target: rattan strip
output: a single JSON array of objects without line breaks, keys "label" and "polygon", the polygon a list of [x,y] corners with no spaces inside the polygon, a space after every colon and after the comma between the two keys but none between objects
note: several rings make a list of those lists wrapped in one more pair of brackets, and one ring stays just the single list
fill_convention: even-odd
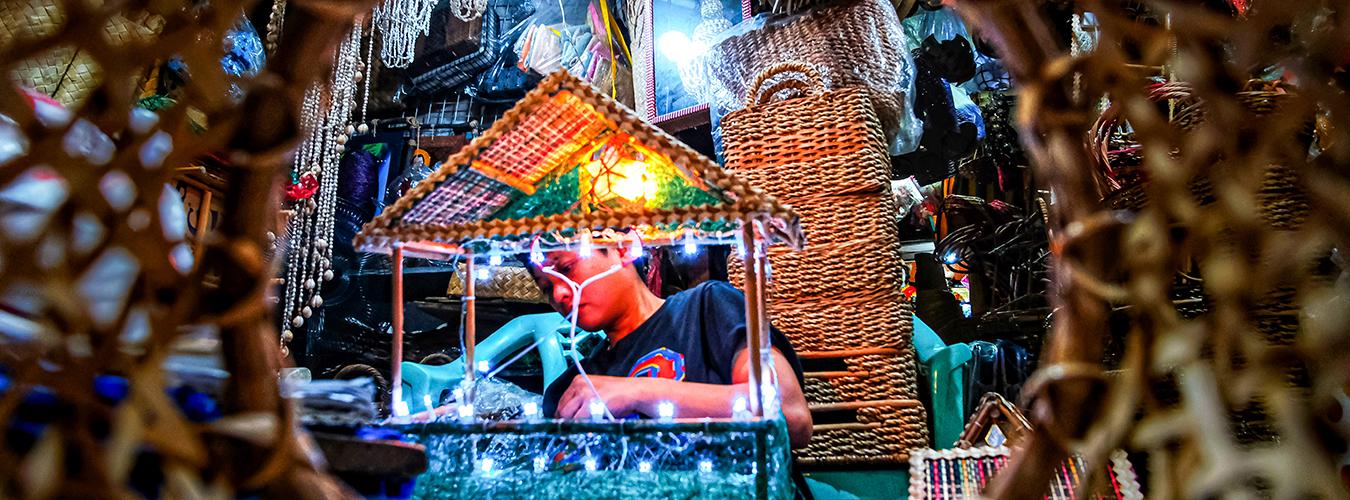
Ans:
[{"label": "rattan strip", "polygon": [[916,373],[916,361],[910,349],[895,355],[873,355],[851,356],[844,358],[848,372],[860,375],[854,376],[807,377],[804,389],[809,402],[817,403],[827,403],[869,401],[891,399],[913,399],[917,397],[917,390],[911,382]]},{"label": "rattan strip", "polygon": [[824,429],[813,433],[812,441],[808,447],[798,452],[798,462],[808,466],[821,465],[851,465],[864,464],[889,465],[903,462],[908,459],[908,450],[926,446],[927,432],[921,407],[896,405],[889,407],[866,407],[857,410],[857,422],[871,428],[847,429]]}]

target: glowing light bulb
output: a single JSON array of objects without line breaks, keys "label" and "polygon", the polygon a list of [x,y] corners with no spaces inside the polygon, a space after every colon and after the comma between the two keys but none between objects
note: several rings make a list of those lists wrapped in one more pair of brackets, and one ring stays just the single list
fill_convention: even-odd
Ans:
[{"label": "glowing light bulb", "polygon": [[673,419],[675,412],[675,405],[669,401],[663,401],[658,404],[658,416],[660,420],[669,420]]},{"label": "glowing light bulb", "polygon": [[652,469],[652,464],[647,461],[643,461],[639,463],[638,468],[639,472],[646,473],[650,473]]},{"label": "glowing light bulb", "polygon": [[480,281],[485,281],[489,279],[491,275],[489,269],[485,267],[481,267],[476,270],[475,275],[476,279]]},{"label": "glowing light bulb", "polygon": [[457,414],[461,421],[469,421],[473,419],[475,413],[473,405],[469,404],[460,404],[457,409]]},{"label": "glowing light bulb", "polygon": [[699,462],[699,471],[704,474],[710,474],[712,471],[712,462],[706,459]]},{"label": "glowing light bulb", "polygon": [[476,369],[478,373],[483,374],[487,373],[490,369],[490,363],[486,360],[480,360],[476,362]]},{"label": "glowing light bulb", "polygon": [[687,255],[693,255],[697,253],[698,249],[697,243],[693,237],[692,233],[687,233],[683,245],[683,252]]},{"label": "glowing light bulb", "polygon": [[547,459],[542,456],[537,456],[533,458],[533,470],[537,473],[542,472],[546,469],[547,465]]},{"label": "glowing light bulb", "polygon": [[761,392],[765,400],[776,400],[778,397],[776,386],[771,383],[766,382],[766,383],[761,384]]},{"label": "glowing light bulb", "polygon": [[593,250],[592,239],[588,229],[581,236],[578,251],[578,255],[583,258],[588,258],[592,256]]},{"label": "glowing light bulb", "polygon": [[603,419],[605,410],[605,404],[597,400],[594,400],[589,403],[589,412],[592,420],[598,421]]},{"label": "glowing light bulb", "polygon": [[597,470],[598,466],[597,462],[593,457],[589,457],[584,460],[584,465],[585,469],[589,472],[593,472]]},{"label": "glowing light bulb", "polygon": [[527,402],[522,405],[522,412],[524,416],[528,419],[538,418],[540,412],[539,408],[538,403],[532,402]]},{"label": "glowing light bulb", "polygon": [[408,416],[410,413],[408,402],[400,400],[395,403],[393,409],[394,415],[399,417]]},{"label": "glowing light bulb", "polygon": [[494,266],[498,266],[502,265],[503,261],[503,257],[499,254],[492,254],[489,258],[489,265]]},{"label": "glowing light bulb", "polygon": [[480,461],[480,467],[481,471],[485,474],[491,474],[496,461],[492,458],[485,458]]},{"label": "glowing light bulb", "polygon": [[733,403],[733,418],[744,418],[749,415],[748,404],[748,400],[743,396],[738,396]]},{"label": "glowing light bulb", "polygon": [[538,265],[543,263],[545,259],[543,252],[539,249],[539,245],[537,239],[531,243],[530,258],[530,262],[534,264]]},{"label": "glowing light bulb", "polygon": [[630,245],[629,254],[630,259],[638,259],[644,257],[644,249],[640,238],[634,237]]},{"label": "glowing light bulb", "polygon": [[943,261],[947,264],[956,264],[959,260],[958,256],[954,251],[950,251],[944,254]]},{"label": "glowing light bulb", "polygon": [[694,58],[708,51],[707,44],[691,39],[684,33],[677,31],[668,31],[658,37],[657,45],[662,55],[681,66],[689,65]]}]

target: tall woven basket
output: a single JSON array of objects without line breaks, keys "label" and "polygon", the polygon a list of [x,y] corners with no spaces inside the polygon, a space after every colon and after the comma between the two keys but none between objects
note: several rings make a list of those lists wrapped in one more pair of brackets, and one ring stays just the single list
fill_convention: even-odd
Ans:
[{"label": "tall woven basket", "polygon": [[770,307],[774,325],[784,332],[798,350],[807,378],[804,389],[817,423],[811,444],[799,457],[804,465],[900,464],[907,460],[907,449],[926,446],[925,411],[916,398],[911,309],[901,292],[905,280],[895,202],[889,191],[890,157],[870,91],[856,87],[826,92],[820,73],[808,63],[787,62],[769,68],[750,83],[745,108],[727,115],[721,123],[727,167],[797,209],[810,242],[806,251],[792,253],[771,251],[769,257],[773,270]]}]

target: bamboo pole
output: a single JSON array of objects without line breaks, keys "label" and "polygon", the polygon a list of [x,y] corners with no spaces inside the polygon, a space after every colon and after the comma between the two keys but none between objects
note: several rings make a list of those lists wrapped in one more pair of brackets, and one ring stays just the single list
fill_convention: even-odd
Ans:
[{"label": "bamboo pole", "polygon": [[393,266],[392,275],[392,310],[393,336],[391,350],[391,408],[397,408],[402,399],[401,388],[401,364],[403,356],[403,315],[404,311],[403,290],[403,250],[402,245],[395,245],[392,254],[392,262]]},{"label": "bamboo pole", "polygon": [[[472,389],[476,376],[475,346],[476,342],[476,284],[474,256],[470,251],[465,254],[464,303],[464,343],[463,348],[465,363],[465,375],[464,380]],[[474,391],[470,390],[465,392],[466,401],[472,405]]]},{"label": "bamboo pole", "polygon": [[763,416],[763,396],[761,392],[762,360],[758,351],[763,334],[760,321],[761,294],[758,267],[752,255],[755,242],[755,238],[752,219],[743,219],[741,234],[742,246],[746,252],[744,269],[745,275],[746,326],[747,338],[747,347],[752,349],[750,357],[750,411],[757,416]]}]

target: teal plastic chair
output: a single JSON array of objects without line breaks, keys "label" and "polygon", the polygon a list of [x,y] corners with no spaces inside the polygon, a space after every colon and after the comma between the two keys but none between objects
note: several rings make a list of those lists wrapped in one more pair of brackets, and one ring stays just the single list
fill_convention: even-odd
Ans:
[{"label": "teal plastic chair", "polygon": [[964,376],[965,366],[972,358],[972,349],[965,343],[946,345],[934,330],[917,317],[913,316],[914,335],[912,340],[918,357],[930,380],[930,402],[929,415],[933,422],[934,435],[933,440],[935,449],[951,448],[960,437],[965,425],[964,392]]},{"label": "teal plastic chair", "polygon": [[[511,321],[476,345],[475,356],[477,360],[486,360],[494,369],[519,350],[535,344],[542,362],[545,388],[560,376],[568,366],[568,355],[564,349],[571,326],[570,322],[557,312],[522,316]],[[463,379],[465,373],[464,360],[462,356],[448,364],[435,366],[405,361],[401,363],[403,398],[411,405],[421,405],[428,395],[433,403],[440,402],[442,393],[453,390]],[[594,333],[578,331],[576,339],[578,343]],[[575,346],[567,345],[568,351]]]}]

